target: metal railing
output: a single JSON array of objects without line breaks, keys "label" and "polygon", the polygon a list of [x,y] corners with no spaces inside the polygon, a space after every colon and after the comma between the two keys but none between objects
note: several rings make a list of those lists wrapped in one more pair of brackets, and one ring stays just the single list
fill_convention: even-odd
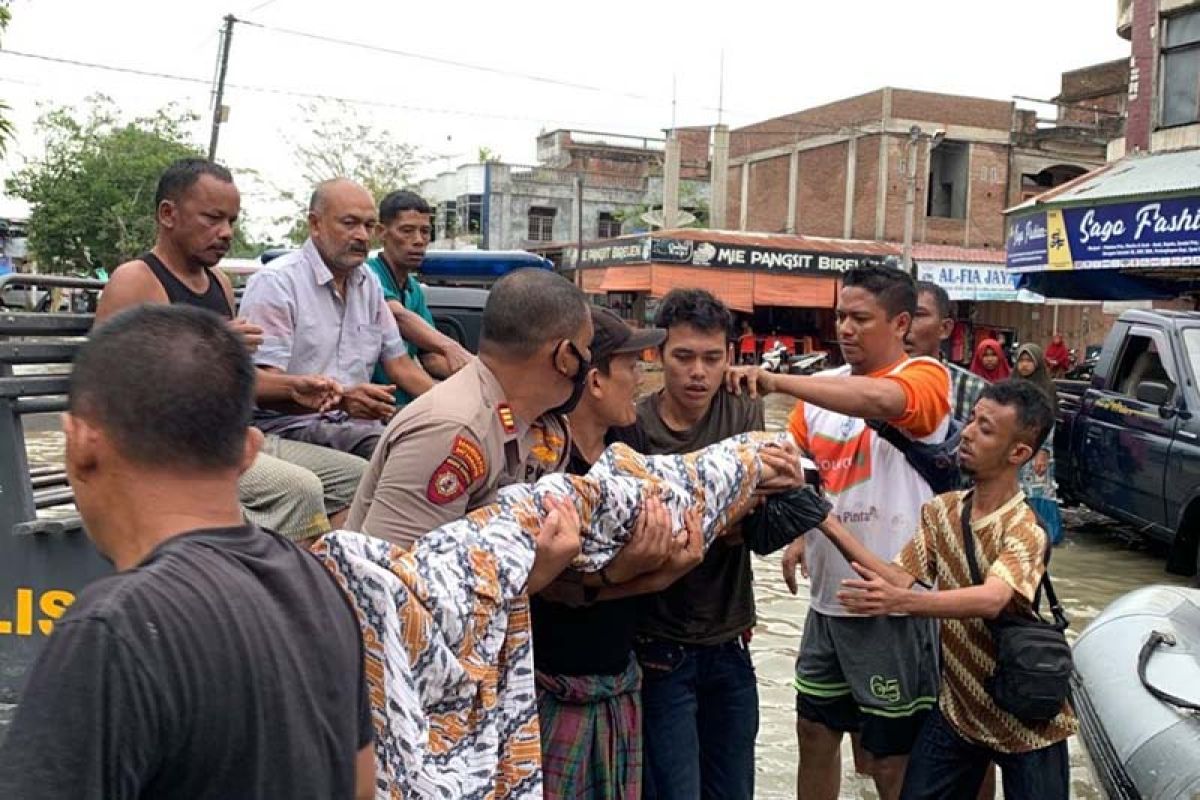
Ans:
[{"label": "metal railing", "polygon": [[[44,643],[50,628],[46,618],[39,617],[40,597],[74,595],[90,582],[111,571],[111,565],[102,559],[83,530],[81,518],[66,508],[75,501],[62,464],[29,465],[25,425],[32,415],[58,412],[66,409],[70,364],[94,322],[92,314],[0,310],[0,622],[0,702],[16,702],[27,672]],[[101,280],[73,276],[12,274],[0,277],[0,292],[15,285],[82,293],[89,299],[105,285]]]}]

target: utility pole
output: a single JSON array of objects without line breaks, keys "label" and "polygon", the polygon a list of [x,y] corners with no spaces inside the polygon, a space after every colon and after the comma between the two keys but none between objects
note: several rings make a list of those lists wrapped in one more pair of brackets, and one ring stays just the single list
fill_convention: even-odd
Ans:
[{"label": "utility pole", "polygon": [[210,161],[215,160],[220,132],[220,126],[225,119],[226,110],[223,104],[224,89],[234,25],[238,20],[231,14],[227,14],[224,18],[225,24],[222,34],[219,47],[219,61],[217,81],[214,96],[213,117],[208,156]]},{"label": "utility pole", "polygon": [[[905,224],[903,250],[903,263],[905,270],[915,277],[917,272],[913,264],[912,256],[917,170],[918,144],[923,139],[928,139],[927,158],[945,139],[945,131],[939,128],[931,134],[927,134],[916,124],[910,128],[907,146],[907,160]],[[927,170],[933,170],[932,166],[928,166]]]},{"label": "utility pole", "polygon": [[663,190],[663,229],[674,229],[678,224],[681,163],[681,146],[674,128],[673,127],[665,143],[664,154],[665,160],[664,167]]},{"label": "utility pole", "polygon": [[906,153],[907,180],[906,185],[905,215],[903,249],[903,264],[905,271],[914,274],[912,258],[912,252],[915,206],[915,200],[917,165],[917,145],[921,137],[922,132],[919,126],[913,125],[910,130]]},{"label": "utility pole", "polygon": [[720,123],[713,128],[713,151],[710,180],[711,194],[709,227],[720,230],[727,229],[727,209],[728,191],[729,129],[727,125]]},{"label": "utility pole", "polygon": [[580,172],[575,175],[575,185],[577,205],[576,211],[577,235],[577,250],[575,264],[575,283],[582,288],[583,282],[582,266],[584,243],[584,174]]}]

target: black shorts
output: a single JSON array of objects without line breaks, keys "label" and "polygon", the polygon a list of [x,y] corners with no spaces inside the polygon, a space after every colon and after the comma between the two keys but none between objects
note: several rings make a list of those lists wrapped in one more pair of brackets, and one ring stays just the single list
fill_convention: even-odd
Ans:
[{"label": "black shorts", "polygon": [[909,754],[925,718],[937,701],[938,671],[935,620],[911,617],[833,617],[809,610],[796,667],[797,713],[802,717],[839,732],[860,732],[863,749],[878,757]]}]

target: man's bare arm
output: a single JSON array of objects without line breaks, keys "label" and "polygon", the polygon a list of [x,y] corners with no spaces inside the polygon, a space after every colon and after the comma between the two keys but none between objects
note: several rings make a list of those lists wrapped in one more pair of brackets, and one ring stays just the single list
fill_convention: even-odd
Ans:
[{"label": "man's bare arm", "polygon": [[[453,339],[439,331],[420,315],[408,309],[400,301],[390,300],[386,303],[395,318],[403,339],[415,345],[422,354],[421,360],[430,373],[440,378],[448,377],[464,365],[470,358],[470,354]],[[426,363],[426,356],[432,357],[432,363]]]},{"label": "man's bare arm", "polygon": [[915,578],[900,567],[885,561],[871,551],[835,518],[831,515],[819,526],[819,530],[832,542],[846,560],[852,564],[859,564],[884,578],[893,585],[899,588],[907,589],[915,582]]},{"label": "man's bare arm", "polygon": [[748,390],[753,397],[761,393],[783,393],[825,409],[848,416],[865,419],[896,419],[904,416],[908,401],[904,390],[896,381],[862,376],[814,376],[776,375],[757,368],[734,368],[729,371],[728,380],[729,388],[736,393]]},{"label": "man's bare arm", "polygon": [[382,362],[383,369],[392,383],[414,397],[419,396],[433,387],[434,383],[432,379],[420,364],[405,354]]},{"label": "man's bare arm", "polygon": [[837,597],[846,609],[854,613],[876,616],[902,614],[946,619],[995,618],[1007,607],[1015,594],[1012,588],[998,576],[988,576],[983,584],[964,588],[926,592],[900,587],[890,580],[858,563],[852,563],[862,579],[844,581]]},{"label": "man's bare arm", "polygon": [[260,404],[270,404],[289,403],[308,411],[326,411],[336,406],[342,399],[343,388],[337,382],[323,376],[313,375],[291,375],[277,368],[260,366],[256,369],[255,392],[256,401]]},{"label": "man's bare arm", "polygon": [[112,316],[128,308],[143,304],[167,304],[169,300],[161,284],[146,265],[140,261],[133,261],[122,265],[115,270],[100,295],[95,316],[95,323],[100,323]]},{"label": "man's bare arm", "polygon": [[428,373],[433,377],[437,379],[443,380],[451,376],[456,370],[452,369],[446,357],[438,353],[428,352],[420,354],[420,362]]},{"label": "man's bare arm", "polygon": [[374,743],[363,748],[357,753],[355,763],[355,800],[372,800],[376,796],[375,773],[375,754]]}]

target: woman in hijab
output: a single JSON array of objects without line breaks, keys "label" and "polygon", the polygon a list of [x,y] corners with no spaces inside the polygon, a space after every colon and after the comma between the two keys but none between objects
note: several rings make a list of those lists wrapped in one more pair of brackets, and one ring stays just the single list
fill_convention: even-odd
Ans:
[{"label": "woman in hijab", "polygon": [[1011,372],[1010,366],[1005,358],[1003,348],[997,340],[988,338],[983,340],[978,344],[971,364],[970,371],[990,382],[994,383],[1008,378]]},{"label": "woman in hijab", "polygon": [[1045,354],[1045,363],[1049,370],[1052,378],[1061,378],[1069,366],[1070,354],[1061,334],[1056,332],[1053,336],[1051,344],[1047,348]]},{"label": "woman in hijab", "polygon": [[[1039,452],[1021,468],[1019,475],[1020,484],[1030,504],[1034,509],[1053,544],[1060,543],[1063,533],[1062,524],[1056,497],[1053,450],[1054,431],[1053,427]],[[1031,381],[1045,394],[1052,407],[1057,411],[1057,395],[1055,386],[1046,367],[1046,359],[1040,347],[1034,344],[1025,344],[1018,349],[1014,379]]]}]

